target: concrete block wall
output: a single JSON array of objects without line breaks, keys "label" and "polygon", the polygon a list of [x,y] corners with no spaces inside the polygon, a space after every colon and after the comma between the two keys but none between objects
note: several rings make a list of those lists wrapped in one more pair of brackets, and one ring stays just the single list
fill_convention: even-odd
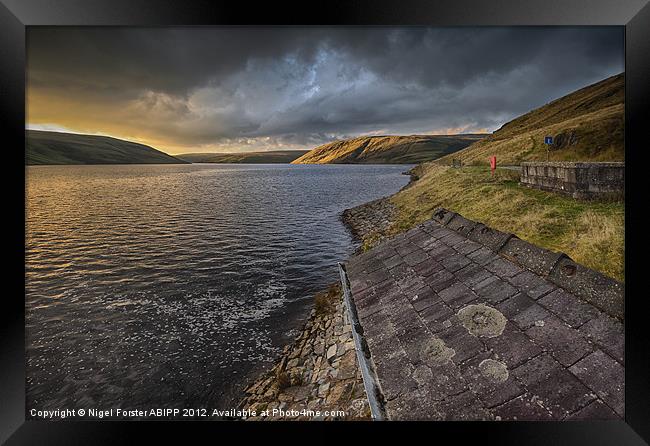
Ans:
[{"label": "concrete block wall", "polygon": [[520,183],[525,186],[562,193],[578,199],[598,199],[605,198],[622,199],[624,195],[625,169],[624,162],[522,162],[521,167],[521,176]]}]

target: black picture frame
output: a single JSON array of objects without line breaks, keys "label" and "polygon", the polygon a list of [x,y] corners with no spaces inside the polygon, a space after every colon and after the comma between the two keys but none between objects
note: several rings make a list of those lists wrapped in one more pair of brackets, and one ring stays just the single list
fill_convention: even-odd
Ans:
[{"label": "black picture frame", "polygon": [[[254,5],[236,2],[148,0],[0,0],[0,124],[6,163],[2,177],[4,204],[4,272],[0,335],[0,441],[9,444],[109,444],[145,441],[150,443],[157,438],[184,440],[193,435],[208,435],[208,441],[218,441],[233,433],[260,434],[282,441],[349,441],[337,436],[337,431],[365,431],[367,442],[393,431],[410,431],[417,427],[428,441],[443,441],[447,438],[492,444],[643,444],[650,441],[650,352],[643,289],[645,243],[644,206],[646,127],[644,117],[648,115],[650,80],[650,8],[647,0],[577,0],[569,1],[531,0],[448,0],[442,1],[410,0],[390,1],[386,0],[312,1],[299,5],[270,2]],[[24,152],[25,120],[25,32],[27,26],[56,25],[147,26],[196,25],[429,25],[433,26],[590,25],[624,26],[626,38],[625,144],[626,148],[626,321],[626,422],[531,422],[341,423],[219,423],[179,422],[25,421],[25,338],[24,334],[25,186]]]}]

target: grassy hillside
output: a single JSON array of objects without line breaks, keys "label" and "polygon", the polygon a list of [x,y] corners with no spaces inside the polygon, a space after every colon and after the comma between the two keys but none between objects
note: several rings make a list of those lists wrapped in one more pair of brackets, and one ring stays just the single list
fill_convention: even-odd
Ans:
[{"label": "grassy hillside", "polygon": [[179,158],[194,163],[285,163],[290,163],[309,151],[299,150],[279,150],[277,151],[238,153],[192,153],[176,155]]},{"label": "grassy hillside", "polygon": [[[564,96],[507,123],[491,135],[454,154],[452,158],[458,158],[469,164],[487,164],[489,156],[496,155],[499,164],[517,164],[522,161],[547,160],[547,148],[544,142],[544,136],[554,136],[554,142],[548,153],[549,161],[624,161],[624,74],[622,73]],[[451,155],[438,160],[446,165],[451,163]]]},{"label": "grassy hillside", "polygon": [[519,172],[508,170],[497,170],[493,178],[488,167],[469,167],[460,169],[433,164],[418,172],[421,178],[389,199],[398,207],[397,219],[390,231],[394,233],[401,232],[431,218],[434,209],[439,206],[455,211],[470,219],[477,220],[502,231],[511,232],[523,239],[552,250],[564,252],[577,262],[620,280],[624,281],[624,202],[579,201],[559,194],[518,186]]},{"label": "grassy hillside", "polygon": [[383,136],[361,137],[347,140],[337,141],[319,146],[292,162],[298,164],[353,163],[398,164],[413,164],[436,159],[444,155],[458,151],[479,140],[486,135],[466,134],[468,135],[423,135],[401,136]]},{"label": "grassy hillside", "polygon": [[26,130],[26,161],[27,165],[68,164],[161,164],[182,163],[186,162],[145,145],[109,137],[73,134],[67,133]]}]

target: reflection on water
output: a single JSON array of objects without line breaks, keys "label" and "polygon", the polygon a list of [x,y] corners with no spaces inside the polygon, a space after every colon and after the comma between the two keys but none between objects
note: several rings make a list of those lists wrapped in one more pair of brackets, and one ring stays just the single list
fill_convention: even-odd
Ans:
[{"label": "reflection on water", "polygon": [[47,409],[79,408],[224,407],[252,369],[274,358],[290,330],[296,328],[312,294],[337,279],[336,264],[353,250],[352,240],[338,218],[341,210],[394,192],[409,181],[403,166],[201,165],[142,165],[134,166],[40,166],[27,168],[27,294],[26,311],[28,408]]}]

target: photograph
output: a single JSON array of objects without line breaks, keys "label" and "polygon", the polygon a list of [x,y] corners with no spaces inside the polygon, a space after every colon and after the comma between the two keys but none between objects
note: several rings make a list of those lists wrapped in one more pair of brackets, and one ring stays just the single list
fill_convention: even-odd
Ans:
[{"label": "photograph", "polygon": [[25,32],[25,420],[476,421],[530,421],[625,420],[625,26],[29,26]]}]

